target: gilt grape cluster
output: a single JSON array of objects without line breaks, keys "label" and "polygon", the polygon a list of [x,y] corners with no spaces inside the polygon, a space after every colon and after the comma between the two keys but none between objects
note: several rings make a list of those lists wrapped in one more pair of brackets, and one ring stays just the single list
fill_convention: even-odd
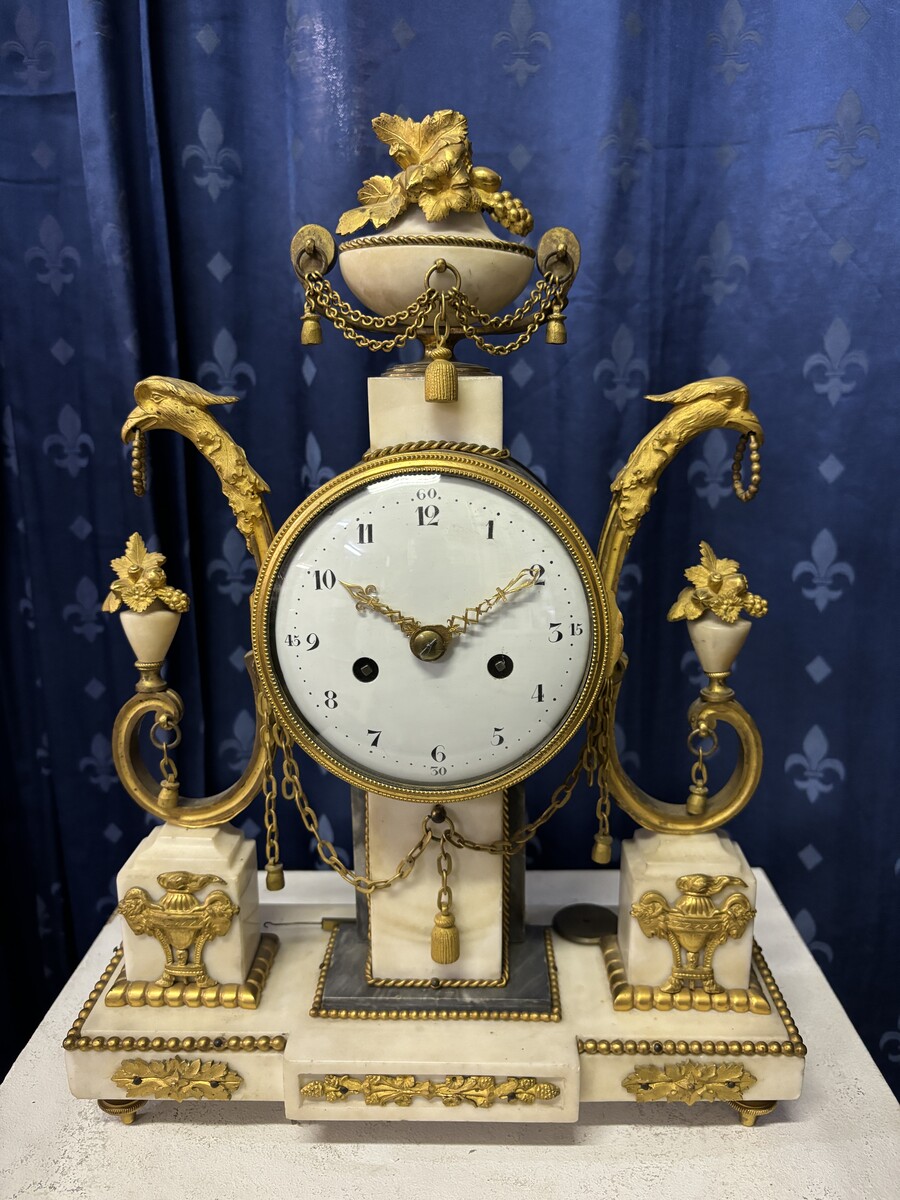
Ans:
[{"label": "gilt grape cluster", "polygon": [[745,610],[751,617],[763,617],[768,611],[768,602],[759,595],[747,592],[742,599],[742,603]]},{"label": "gilt grape cluster", "polygon": [[520,200],[512,196],[511,192],[505,190],[499,192],[493,200],[492,207],[492,215],[501,225],[516,235],[524,236],[531,232],[534,224],[532,215]]}]

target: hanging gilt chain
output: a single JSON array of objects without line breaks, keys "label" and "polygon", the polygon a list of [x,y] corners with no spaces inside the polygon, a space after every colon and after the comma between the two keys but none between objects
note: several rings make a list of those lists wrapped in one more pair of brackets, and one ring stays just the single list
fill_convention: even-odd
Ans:
[{"label": "hanging gilt chain", "polygon": [[260,690],[256,698],[257,719],[261,727],[265,756],[265,765],[263,783],[266,869],[266,885],[268,890],[275,891],[283,889],[285,881],[283,865],[281,861],[276,808],[278,793],[278,787],[274,771],[276,744],[274,734],[274,724],[263,694]]},{"label": "hanging gilt chain", "polygon": [[314,840],[320,860],[364,896],[386,889],[409,876],[426,848],[438,836],[440,840],[439,870],[441,877],[434,934],[435,952],[452,953],[453,944],[452,897],[447,880],[453,865],[447,847],[510,856],[519,853],[544,824],[567,804],[582,774],[600,788],[597,810],[606,839],[607,857],[598,857],[595,847],[595,861],[608,863],[608,829],[609,797],[603,767],[607,759],[610,686],[607,682],[601,689],[588,720],[586,741],[576,763],[553,793],[546,809],[534,820],[509,836],[492,842],[477,842],[462,835],[445,809],[438,805],[423,819],[421,836],[404,856],[391,876],[374,880],[352,870],[342,863],[332,842],[322,837],[317,816],[303,788],[290,736],[271,713],[261,692],[258,705],[266,753],[266,767],[263,789],[265,805],[267,884],[270,891],[284,886],[275,810],[278,788],[274,771],[275,750],[282,751],[283,773],[280,791],[282,798],[294,804],[306,829]]},{"label": "hanging gilt chain", "polygon": [[714,755],[718,748],[718,738],[713,728],[703,720],[688,734],[687,744],[696,761],[691,766],[691,783],[686,803],[687,812],[695,816],[702,816],[706,811],[709,793],[706,760]]},{"label": "hanging gilt chain", "polygon": [[288,734],[277,720],[270,717],[274,742],[283,755],[283,776],[281,786],[281,796],[286,800],[295,804],[305,827],[315,841],[318,855],[324,864],[332,869],[357,891],[364,895],[388,888],[394,883],[409,876],[423,852],[434,837],[430,816],[423,821],[422,834],[416,843],[401,860],[392,876],[379,880],[372,880],[351,870],[342,863],[332,842],[322,837],[317,816],[304,791],[293,751],[293,744]]},{"label": "hanging gilt chain", "polygon": [[134,495],[139,498],[146,494],[147,479],[146,472],[146,440],[143,430],[136,428],[133,436],[131,462],[131,468],[132,484]]},{"label": "hanging gilt chain", "polygon": [[[321,343],[320,316],[325,316],[347,338],[356,344],[373,351],[389,351],[400,347],[422,330],[433,310],[438,293],[433,288],[427,288],[404,309],[387,317],[373,316],[351,307],[319,272],[311,272],[303,277],[302,282],[307,293],[301,332],[301,343],[307,345]],[[367,337],[359,330],[370,330],[380,334],[394,330],[393,335],[382,339]]]},{"label": "hanging gilt chain", "polygon": [[178,802],[179,784],[177,766],[170,757],[169,750],[174,749],[180,744],[182,737],[180,725],[164,712],[155,720],[150,732],[151,744],[161,752],[160,765],[161,779],[159,793],[160,803],[165,806],[173,806]]},{"label": "hanging gilt chain", "polygon": [[[732,467],[732,485],[734,493],[741,502],[748,502],[754,498],[758,492],[761,480],[761,455],[757,435],[751,432],[742,434],[738,441],[735,451]],[[749,486],[744,488],[742,478],[742,465],[745,449],[749,444],[751,469]]]},{"label": "hanging gilt chain", "polygon": [[453,865],[451,856],[447,848],[449,840],[447,830],[441,836],[438,860],[438,870],[441,882],[437,898],[437,910],[431,935],[431,960],[440,965],[450,965],[460,958],[460,937],[452,909],[453,895],[448,881]]},{"label": "hanging gilt chain", "polygon": [[609,823],[611,803],[605,767],[609,756],[609,737],[612,712],[608,689],[604,688],[601,698],[592,710],[588,718],[584,768],[590,785],[597,787],[596,815],[598,826],[591,857],[595,863],[605,865],[611,861],[612,840]]},{"label": "hanging gilt chain", "polygon": [[[448,819],[447,841],[456,848],[474,850],[496,855],[511,856],[521,851],[538,830],[568,803],[582,774],[586,774],[590,782],[598,782],[601,790],[605,788],[605,774],[603,767],[606,761],[607,733],[609,718],[611,686],[607,681],[601,688],[586,724],[586,740],[578,759],[561,784],[555,789],[545,810],[534,820],[506,838],[487,843],[470,840],[459,833]],[[598,814],[601,809],[609,816],[609,798],[607,792],[604,804],[598,801]],[[594,858],[597,862],[609,861],[608,857],[604,859]]]},{"label": "hanging gilt chain", "polygon": [[[300,339],[304,345],[321,344],[320,318],[324,316],[348,339],[367,349],[387,352],[403,346],[412,338],[420,335],[431,319],[436,347],[448,350],[437,358],[451,357],[446,344],[450,337],[462,334],[491,356],[507,356],[527,344],[541,325],[547,325],[547,341],[556,345],[565,342],[564,310],[571,273],[558,275],[548,267],[524,302],[512,312],[502,317],[493,317],[476,307],[462,291],[458,272],[443,259],[437,259],[426,277],[426,287],[406,308],[384,317],[367,314],[350,306],[317,270],[302,276],[306,297]],[[455,280],[452,288],[440,292],[428,285],[432,274],[453,271]],[[492,344],[486,337],[516,332],[513,340],[501,345]],[[371,333],[386,335],[382,337],[366,336]]]}]

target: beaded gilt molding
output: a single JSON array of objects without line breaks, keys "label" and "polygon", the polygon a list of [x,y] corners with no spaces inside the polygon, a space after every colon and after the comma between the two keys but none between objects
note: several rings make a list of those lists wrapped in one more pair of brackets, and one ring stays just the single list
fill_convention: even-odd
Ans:
[{"label": "beaded gilt molding", "polygon": [[223,1034],[159,1037],[150,1037],[134,1035],[86,1037],[82,1032],[85,1023],[123,957],[123,947],[117,946],[110,961],[86,1000],[62,1044],[65,1050],[80,1051],[129,1052],[135,1050],[142,1052],[153,1051],[187,1051],[214,1052],[226,1049],[230,1052],[283,1052],[288,1041],[284,1034],[248,1036],[241,1037]]},{"label": "beaded gilt molding", "polygon": [[729,1054],[747,1056],[779,1055],[805,1057],[807,1049],[758,943],[753,944],[753,963],[770,996],[787,1034],[786,1041],[716,1040],[631,1039],[576,1038],[578,1053],[589,1055],[650,1055],[654,1056],[715,1055]]},{"label": "beaded gilt molding", "polygon": [[258,1006],[279,947],[279,938],[272,934],[262,934],[246,980],[239,984],[227,984],[213,983],[207,986],[191,983],[177,982],[166,986],[157,982],[129,981],[124,967],[105,997],[107,1007],[143,1007],[219,1007],[252,1010]]},{"label": "beaded gilt molding", "polygon": [[771,1009],[756,975],[752,975],[747,989],[727,989],[711,994],[698,988],[683,988],[675,993],[666,992],[662,988],[630,983],[627,978],[618,939],[614,934],[601,938],[600,946],[606,968],[614,1009],[618,1011],[638,1010],[643,1011],[708,1011],[765,1014],[770,1013]]}]

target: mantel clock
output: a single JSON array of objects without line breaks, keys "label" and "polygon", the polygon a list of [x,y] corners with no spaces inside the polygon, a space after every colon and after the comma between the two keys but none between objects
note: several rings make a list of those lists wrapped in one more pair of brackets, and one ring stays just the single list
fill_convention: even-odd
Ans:
[{"label": "mantel clock", "polygon": [[[707,682],[686,714],[693,765],[682,804],[658,802],[629,779],[610,732],[628,659],[615,594],[625,558],[664,472],[685,445],[715,427],[735,432],[734,493],[746,502],[759,490],[762,430],[739,379],[709,378],[657,397],[663,416],[618,471],[597,552],[554,498],[503,446],[502,379],[453,355],[462,338],[489,355],[509,356],[541,330],[552,348],[566,344],[565,309],[582,257],[576,236],[557,226],[531,244],[532,216],[492,169],[474,164],[466,118],[446,109],[418,121],[382,114],[372,124],[399,170],[364,181],[357,206],[339,217],[340,247],[324,226],[305,224],[294,237],[290,257],[305,294],[300,339],[313,348],[326,320],[347,338],[377,352],[420,339],[425,356],[368,381],[370,448],[361,462],[320,486],[276,532],[265,504],[266,485],[213,414],[226,401],[184,381],[153,376],[140,382],[121,436],[132,445],[134,490],[144,492],[148,432],[166,428],[188,438],[212,466],[257,566],[247,664],[256,695],[256,737],[243,775],[218,796],[185,798],[176,765],[185,707],[161,668],[189,598],[166,580],[163,555],[130,536],[104,608],[119,615],[136,656],[137,686],[114,722],[113,757],[125,791],[161,822],[133,853],[117,878],[123,942],[64,1041],[72,1091],[129,1122],[147,1100],[281,1099],[290,1119],[576,1121],[581,1100],[728,1101],[746,1125],[800,1091],[805,1047],[753,935],[756,883],[741,850],[720,828],[749,802],[761,777],[760,733],[728,683],[733,661],[766,602],[752,593],[736,559],[720,558],[706,542],[668,616],[685,620]],[[598,866],[610,862],[609,806],[615,800],[640,827],[623,845],[619,913],[584,904],[561,909],[548,929],[525,922],[524,847],[571,800],[585,779],[598,823],[591,854]],[[355,899],[356,920],[280,921],[278,903],[259,899],[255,845],[228,822],[263,796],[267,889],[282,889],[278,797],[299,815],[324,864],[338,873]],[[329,843],[301,778],[296,746],[349,785],[355,842],[352,866]],[[572,767],[529,821],[523,794],[529,777],[575,737],[581,742]],[[737,761],[724,787],[711,793],[706,766],[724,724],[737,734]],[[353,308],[327,279],[335,262],[363,308]],[[161,755],[156,770],[143,761],[143,730]],[[513,306],[535,268],[538,276],[525,300]]]}]

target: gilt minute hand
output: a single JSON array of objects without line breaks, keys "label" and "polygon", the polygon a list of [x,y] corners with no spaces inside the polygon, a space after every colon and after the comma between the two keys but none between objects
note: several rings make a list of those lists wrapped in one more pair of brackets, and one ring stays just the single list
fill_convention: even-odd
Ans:
[{"label": "gilt minute hand", "polygon": [[406,637],[410,638],[422,628],[421,623],[384,604],[378,597],[376,585],[369,585],[363,586],[340,581],[342,586],[355,602],[357,611],[362,612],[368,609],[377,612],[386,617],[399,628]]},{"label": "gilt minute hand", "polygon": [[445,625],[451,637],[459,636],[472,625],[479,623],[482,617],[498,605],[506,601],[513,595],[534,585],[541,574],[541,567],[531,566],[523,569],[505,585],[497,588],[493,594],[474,606],[466,608],[462,616],[456,615],[451,616]]}]

